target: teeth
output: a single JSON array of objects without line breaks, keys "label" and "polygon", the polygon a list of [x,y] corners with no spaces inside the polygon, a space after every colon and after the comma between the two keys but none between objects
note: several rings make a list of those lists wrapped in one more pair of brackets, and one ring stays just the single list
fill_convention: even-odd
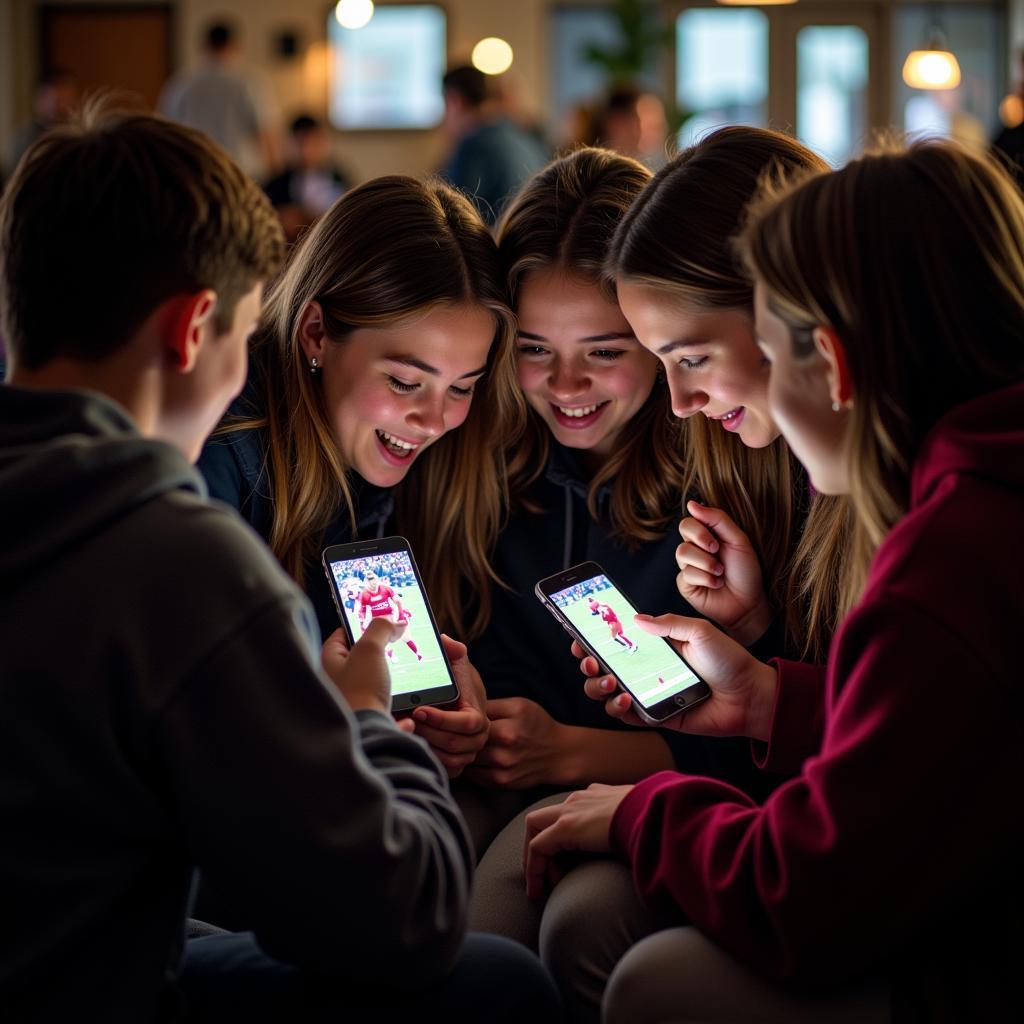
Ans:
[{"label": "teeth", "polygon": [[574,418],[581,418],[591,414],[599,408],[599,404],[576,408],[569,408],[556,406],[563,415]]},{"label": "teeth", "polygon": [[739,416],[743,409],[737,409],[720,417],[716,417],[721,421],[729,421],[734,419]]},{"label": "teeth", "polygon": [[383,440],[394,447],[409,451],[414,450],[420,446],[407,442],[384,431],[379,430],[377,433]]}]

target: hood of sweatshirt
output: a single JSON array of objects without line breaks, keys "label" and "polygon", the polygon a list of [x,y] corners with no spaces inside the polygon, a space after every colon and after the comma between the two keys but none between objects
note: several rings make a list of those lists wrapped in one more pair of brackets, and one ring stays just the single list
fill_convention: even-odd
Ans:
[{"label": "hood of sweatshirt", "polygon": [[926,437],[914,465],[911,483],[911,505],[916,506],[928,499],[949,477],[966,474],[981,477],[1015,492],[1024,492],[1024,381],[978,397],[956,407],[940,420]]},{"label": "hood of sweatshirt", "polygon": [[199,474],[178,450],[166,443],[142,438],[124,409],[101,394],[83,390],[64,391],[25,389],[3,384],[0,388],[0,512],[4,541],[0,549],[0,580],[6,580],[49,563],[121,518],[126,512],[160,494],[181,488],[205,495],[205,486]]}]

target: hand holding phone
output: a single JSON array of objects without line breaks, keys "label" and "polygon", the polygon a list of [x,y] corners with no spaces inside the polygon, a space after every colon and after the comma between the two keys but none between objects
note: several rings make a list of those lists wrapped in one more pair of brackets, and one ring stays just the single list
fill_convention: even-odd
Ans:
[{"label": "hand holding phone", "polygon": [[374,620],[383,619],[394,627],[392,637],[383,647],[390,675],[391,712],[407,711],[423,705],[447,705],[459,698],[459,690],[425,595],[421,579],[407,541],[401,537],[387,537],[332,546],[323,551],[323,564],[339,616],[351,642],[365,630],[368,637]]},{"label": "hand holding phone", "polygon": [[379,619],[353,646],[342,629],[336,630],[324,643],[321,654],[322,665],[329,678],[353,710],[376,710],[388,713],[391,700],[391,682],[385,656],[385,646],[395,640],[400,629],[393,624]]},{"label": "hand holding phone", "polygon": [[536,596],[579,644],[604,664],[622,689],[630,695],[637,713],[647,724],[658,725],[708,698],[711,690],[676,649],[661,637],[642,637],[634,621],[636,609],[596,562],[587,562],[540,581],[535,588]]},{"label": "hand holding phone", "polygon": [[[711,697],[684,715],[670,720],[665,727],[691,734],[722,737],[737,736],[768,740],[777,686],[777,674],[774,668],[759,661],[708,621],[668,614],[656,617],[639,615],[635,623],[645,634],[669,639],[710,685]],[[631,724],[643,724],[628,693],[618,692],[616,679],[603,672],[598,660],[577,643],[573,643],[573,654],[581,658],[580,669],[587,678],[583,687],[589,698],[604,702],[608,715]]]}]

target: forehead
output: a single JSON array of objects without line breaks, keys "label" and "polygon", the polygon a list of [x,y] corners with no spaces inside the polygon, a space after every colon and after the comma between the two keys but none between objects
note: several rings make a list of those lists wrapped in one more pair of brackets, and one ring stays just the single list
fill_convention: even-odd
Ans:
[{"label": "forehead", "polygon": [[349,340],[350,347],[359,359],[374,359],[410,357],[438,369],[445,378],[454,378],[483,367],[496,333],[495,316],[484,306],[467,303],[436,307],[424,314],[398,323],[370,328],[360,328],[353,332]]},{"label": "forehead", "polygon": [[536,271],[526,276],[519,288],[516,312],[522,329],[545,337],[565,334],[580,337],[615,332],[629,332],[630,328],[617,303],[606,294],[598,283],[558,269],[553,268]]}]

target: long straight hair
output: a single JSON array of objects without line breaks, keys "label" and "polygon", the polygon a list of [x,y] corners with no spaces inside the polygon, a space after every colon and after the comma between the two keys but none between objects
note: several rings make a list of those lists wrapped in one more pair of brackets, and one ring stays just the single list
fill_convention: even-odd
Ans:
[{"label": "long straight hair", "polygon": [[[697,144],[679,153],[655,175],[621,222],[610,250],[605,270],[610,277],[631,279],[665,292],[667,299],[698,311],[737,310],[753,319],[753,286],[734,253],[732,238],[742,226],[747,205],[756,194],[763,179],[798,170],[826,170],[828,165],[811,151],[782,133],[734,125],[714,132]],[[823,658],[840,615],[836,581],[844,578],[844,532],[849,514],[843,500],[815,500],[810,516],[804,516],[809,502],[804,474],[782,439],[758,450],[747,447],[740,438],[711,425],[704,416],[694,415],[687,420],[685,492],[699,494],[704,502],[725,509],[750,538],[761,562],[766,590],[772,606],[782,616],[789,646],[816,660]]]},{"label": "long straight hair", "polygon": [[373,180],[343,195],[299,243],[288,266],[270,290],[251,353],[259,407],[253,417],[230,424],[227,429],[262,428],[266,433],[268,474],[274,505],[269,545],[289,573],[300,582],[318,557],[322,533],[342,508],[356,523],[348,467],[340,454],[318,378],[310,374],[299,341],[299,322],[310,301],[320,303],[329,342],[340,345],[356,329],[408,323],[438,308],[466,302],[488,309],[495,324],[485,375],[478,381],[464,426],[442,436],[417,459],[395,491],[397,528],[411,541],[442,627],[471,638],[487,620],[494,572],[488,559],[508,502],[504,450],[522,429],[525,411],[516,383],[512,344],[515,331],[493,240],[470,201],[446,186],[393,175]]},{"label": "long straight hair", "polygon": [[[635,160],[598,148],[582,148],[553,162],[527,182],[510,204],[496,229],[500,256],[513,304],[529,274],[555,268],[592,284],[615,302],[614,286],[603,273],[604,262],[615,228],[651,176],[649,170]],[[607,513],[613,535],[629,546],[660,538],[679,513],[682,505],[684,467],[682,438],[686,426],[672,416],[667,388],[658,380],[646,402],[623,428],[614,452],[603,462],[588,484],[587,504],[591,517],[599,518],[598,496],[602,487],[610,484],[611,496]],[[510,463],[511,503],[534,510],[527,499],[528,488],[544,470],[550,450],[550,431],[530,409],[526,432]]]},{"label": "long straight hair", "polygon": [[850,581],[851,597],[859,596],[879,544],[909,507],[911,469],[922,440],[944,414],[965,401],[1024,379],[1024,201],[1005,169],[954,144],[931,140],[904,148],[888,144],[836,172],[768,192],[752,211],[751,221],[740,240],[740,249],[752,273],[764,284],[771,307],[789,327],[794,355],[804,359],[818,358],[812,338],[814,326],[831,326],[844,344],[856,396],[850,416],[850,497],[854,511]]}]

